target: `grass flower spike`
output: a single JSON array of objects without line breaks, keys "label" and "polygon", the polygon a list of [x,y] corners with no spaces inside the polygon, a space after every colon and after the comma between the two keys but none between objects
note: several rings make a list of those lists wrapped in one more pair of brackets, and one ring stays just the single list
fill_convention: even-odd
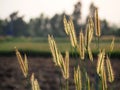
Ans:
[{"label": "grass flower spike", "polygon": [[107,81],[106,74],[104,61],[101,66],[102,67],[101,70],[101,75],[102,83],[102,87],[103,89],[101,90],[107,90]]},{"label": "grass flower spike", "polygon": [[88,53],[89,57],[90,60],[93,61],[93,57],[90,47],[91,42],[93,37],[93,32],[94,26],[91,16],[90,18],[89,16],[88,21],[86,28],[85,39],[85,43],[86,49]]},{"label": "grass flower spike", "polygon": [[102,90],[107,90],[107,81],[106,74],[105,61],[105,50],[103,50],[99,53],[98,58],[98,62],[97,66],[98,64],[97,68],[97,72],[101,79],[102,83]]},{"label": "grass flower spike", "polygon": [[96,36],[99,37],[101,36],[100,23],[99,17],[98,14],[98,9],[96,7],[95,12],[95,17],[94,15],[95,19],[95,24]]},{"label": "grass flower spike", "polygon": [[90,33],[89,34],[89,43],[92,41],[94,29],[94,24],[92,18],[93,17],[89,17],[88,19],[88,23],[89,27],[88,28]]},{"label": "grass flower spike", "polygon": [[80,68],[78,65],[77,69],[74,69],[74,79],[76,90],[82,90],[82,81]]},{"label": "grass flower spike", "polygon": [[64,15],[64,21],[63,19],[64,23],[64,26],[66,34],[70,36],[70,38],[71,44],[74,48],[77,47],[77,40],[75,31],[73,22],[71,16],[70,19],[67,21]]},{"label": "grass flower spike", "polygon": [[110,52],[112,52],[113,51],[115,38],[113,37],[110,47]]},{"label": "grass flower spike", "polygon": [[79,45],[80,52],[80,56],[82,60],[84,60],[85,54],[85,50],[84,52],[85,47],[84,46],[84,38],[82,30],[81,29],[80,36],[80,47]]},{"label": "grass flower spike", "polygon": [[37,79],[35,79],[34,74],[35,73],[32,73],[31,78],[31,82],[32,90],[41,90],[38,83]]},{"label": "grass flower spike", "polygon": [[52,52],[53,60],[56,66],[59,66],[60,65],[59,54],[60,53],[57,48],[57,46],[53,37],[53,36],[48,35],[48,40],[51,52]]},{"label": "grass flower spike", "polygon": [[69,25],[65,16],[64,15],[63,21],[64,25],[64,29],[67,35],[69,35],[69,28],[70,30]]},{"label": "grass flower spike", "polygon": [[69,77],[69,52],[66,51],[65,62],[65,78],[68,79]]},{"label": "grass flower spike", "polygon": [[64,78],[67,79],[69,78],[69,54],[67,51],[66,54],[65,61],[62,55],[59,50],[58,50],[54,39],[53,36],[48,35],[48,38],[50,49],[52,53],[53,58],[53,62],[54,62],[56,66],[60,67],[61,70]]},{"label": "grass flower spike", "polygon": [[71,16],[70,19],[68,22],[70,29],[70,38],[72,46],[75,47],[77,46],[77,42],[76,35],[73,22]]},{"label": "grass flower spike", "polygon": [[86,28],[85,39],[85,43],[87,50],[92,40],[93,36],[93,31],[94,25],[91,17],[89,17],[88,22]]},{"label": "grass flower spike", "polygon": [[20,53],[15,46],[16,54],[17,58],[20,65],[20,67],[25,78],[27,78],[28,74],[28,64],[26,55],[25,54],[25,59],[24,61]]},{"label": "grass flower spike", "polygon": [[88,48],[88,53],[90,61],[93,61],[93,57],[92,52],[89,46]]},{"label": "grass flower spike", "polygon": [[60,66],[59,66],[62,72],[62,76],[63,74],[64,79],[68,79],[69,77],[69,55],[67,51],[66,54],[65,61],[62,55],[61,54],[59,55],[60,61]]},{"label": "grass flower spike", "polygon": [[104,62],[105,54],[105,50],[104,50],[100,51],[100,52],[98,56],[97,71],[98,75],[101,76],[102,65]]},{"label": "grass flower spike", "polygon": [[108,80],[109,82],[113,82],[114,80],[114,75],[111,63],[110,64],[110,60],[108,56],[107,55],[106,60],[107,70],[108,76]]}]

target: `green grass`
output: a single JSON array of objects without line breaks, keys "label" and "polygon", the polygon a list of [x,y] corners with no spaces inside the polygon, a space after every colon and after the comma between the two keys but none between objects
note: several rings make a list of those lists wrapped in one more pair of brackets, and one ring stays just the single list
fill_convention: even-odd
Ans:
[{"label": "green grass", "polygon": [[[50,54],[49,44],[48,43],[47,38],[25,38],[21,37],[23,38],[6,38],[1,40],[0,38],[0,53],[1,55],[5,53],[9,53],[8,54],[11,52],[14,52],[14,47],[16,47],[23,52],[25,52],[35,54],[35,53],[38,54],[36,53]],[[60,48],[58,49],[62,51],[60,52],[65,52],[65,50],[67,50],[71,51],[70,41],[64,38],[57,38],[56,40],[58,48]],[[112,38],[107,38],[107,37],[105,38],[101,38],[100,44],[100,48],[105,48],[108,53],[110,49],[109,49],[111,41],[112,41]],[[119,53],[120,56],[120,38],[117,38],[115,41],[114,51],[112,52],[117,53],[115,52]],[[98,51],[96,47],[97,47],[94,39],[93,42],[91,45],[92,50],[93,52],[97,52]]]}]

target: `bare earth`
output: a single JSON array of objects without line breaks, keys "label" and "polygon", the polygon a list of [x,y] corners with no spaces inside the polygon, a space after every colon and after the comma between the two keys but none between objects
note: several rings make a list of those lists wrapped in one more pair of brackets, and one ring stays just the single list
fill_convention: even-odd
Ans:
[{"label": "bare earth", "polygon": [[[52,58],[35,57],[28,57],[29,65],[29,69],[30,75],[33,71],[35,73],[35,77],[37,78],[42,90],[60,90],[60,82],[59,77],[60,71],[55,68],[53,61],[52,63]],[[26,84],[27,83],[24,78],[20,68],[16,57],[0,57],[0,90],[28,90]],[[114,70],[115,80],[111,85],[109,82],[109,90],[120,90],[120,59],[112,59],[112,61],[111,62]],[[75,90],[73,78],[73,69],[75,64],[75,60],[71,59],[73,60],[70,60],[70,71],[71,69],[70,75],[69,86],[70,86],[69,90]],[[87,64],[88,65],[87,67],[89,75],[93,78],[94,77],[93,70],[94,69],[88,69],[91,68],[91,65]],[[62,77],[62,86],[64,86],[64,80]],[[95,61],[94,66],[96,63]],[[89,64],[89,61],[88,62]],[[92,79],[91,80],[92,82]]]}]

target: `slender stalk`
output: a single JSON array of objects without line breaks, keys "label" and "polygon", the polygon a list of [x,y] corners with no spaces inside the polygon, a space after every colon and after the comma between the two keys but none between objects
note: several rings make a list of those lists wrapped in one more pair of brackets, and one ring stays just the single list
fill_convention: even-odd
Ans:
[{"label": "slender stalk", "polygon": [[29,74],[26,79],[27,83],[26,87],[28,90],[32,90],[31,83],[30,84],[30,79]]},{"label": "slender stalk", "polygon": [[70,80],[66,79],[66,90],[69,90],[69,81]]},{"label": "slender stalk", "polygon": [[111,57],[111,54],[114,48],[115,40],[114,36],[113,38],[110,46],[110,52],[108,54],[109,57]]},{"label": "slender stalk", "polygon": [[98,75],[96,71],[95,76],[95,82],[96,82],[95,86],[95,90],[99,90],[100,80],[99,76]]},{"label": "slender stalk", "polygon": [[60,90],[62,90],[62,86],[61,75],[59,73],[59,77],[60,85],[59,83],[60,87]]},{"label": "slender stalk", "polygon": [[100,47],[100,37],[96,37],[98,38],[98,47],[97,47],[99,51]]},{"label": "slender stalk", "polygon": [[[61,76],[60,72],[57,74],[59,75],[59,79],[60,83],[59,84],[60,90],[62,90],[62,85]],[[57,69],[59,71],[59,68],[58,66]]]}]

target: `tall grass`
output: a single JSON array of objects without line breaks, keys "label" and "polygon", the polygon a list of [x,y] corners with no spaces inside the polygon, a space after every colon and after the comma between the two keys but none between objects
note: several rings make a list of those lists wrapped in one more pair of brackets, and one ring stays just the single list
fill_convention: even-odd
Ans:
[{"label": "tall grass", "polygon": [[31,76],[29,73],[29,70],[27,57],[28,56],[24,55],[24,60],[22,57],[20,53],[15,46],[16,55],[18,60],[18,61],[20,65],[20,67],[25,78],[27,82],[27,86],[26,84],[27,89],[32,90],[40,90],[40,87],[37,80],[34,75],[34,74],[33,72]]},{"label": "tall grass", "polygon": [[[96,8],[95,13],[95,23],[93,23],[93,21],[91,17],[89,17],[88,22],[86,26],[86,31],[85,36],[82,31],[81,29],[80,34],[79,42],[80,41],[79,43],[78,43],[75,32],[73,23],[71,17],[70,17],[68,21],[64,15],[64,17],[63,22],[64,20],[64,28],[66,33],[70,40],[71,44],[71,45],[75,50],[76,55],[78,51],[80,58],[76,60],[80,60],[78,61],[76,61],[74,72],[74,81],[76,89],[77,90],[92,90],[90,89],[99,90],[107,90],[108,88],[107,82],[113,82],[114,80],[114,75],[111,63],[110,62],[110,58],[109,60],[110,54],[108,55],[109,54],[105,52],[105,48],[103,49],[100,48],[100,39],[101,35],[100,24],[98,13],[98,11]],[[96,44],[97,42],[97,47],[96,47],[99,53],[98,54],[98,61],[97,66],[95,72],[95,76],[96,80],[95,83],[96,83],[94,88],[91,88],[91,85],[95,84],[91,82],[90,81],[88,71],[86,68],[86,61],[89,59],[93,64],[94,60],[92,53],[91,46],[91,42],[94,36],[93,37],[94,24],[95,26],[96,34],[95,34],[98,39],[97,38]],[[57,63],[55,62],[59,62],[61,65],[58,65],[62,71],[62,69],[61,66],[64,67],[64,71],[67,71],[65,70],[69,67],[66,67],[66,64],[62,63],[66,60],[64,60],[62,54],[61,56],[60,50],[58,50],[56,43],[54,44],[56,45],[52,45],[51,46],[53,40],[55,42],[55,40],[52,35],[50,40],[50,34],[48,37],[48,41],[51,42],[51,43],[49,43],[52,54],[54,58],[53,60],[56,66]],[[110,52],[112,52],[114,45],[114,38],[113,40],[110,46],[109,45]],[[69,71],[65,72],[67,73],[69,74]],[[69,80],[69,78],[67,78],[68,82]],[[68,90],[68,88],[64,89],[67,90]],[[66,79],[65,77],[64,77],[63,75],[64,79]],[[84,64],[80,64],[83,63],[85,63]],[[66,86],[69,87],[69,85]],[[62,73],[64,73],[63,71]]]},{"label": "tall grass", "polygon": [[[108,82],[112,83],[114,80],[114,73],[110,60],[110,54],[113,50],[114,46],[114,38],[110,46],[108,46],[110,50],[110,53],[107,53],[105,49],[107,48],[100,48],[101,46],[100,40],[101,34],[99,18],[98,14],[98,10],[96,8],[95,15],[95,24],[93,21],[91,17],[89,17],[86,27],[86,33],[84,34],[81,29],[79,39],[77,39],[75,30],[73,22],[71,18],[71,17],[67,20],[65,16],[64,16],[63,20],[64,24],[64,28],[67,35],[70,41],[71,45],[71,46],[73,49],[72,53],[77,54],[79,53],[79,55],[75,55],[76,64],[74,66],[74,83],[76,90],[108,90]],[[61,51],[56,42],[54,37],[52,35],[48,35],[48,39],[49,45],[52,55],[54,64],[55,64],[56,68],[60,70],[62,75],[63,76],[58,75],[59,80],[61,80],[62,77],[64,79],[65,83],[64,87],[60,85],[60,89],[63,90],[69,90],[70,69],[69,68],[70,59],[69,54],[70,50],[67,49],[65,55],[62,55]],[[24,58],[24,60],[21,56],[21,55],[17,49],[15,49],[16,51],[16,55],[18,59],[20,66],[21,69],[24,76],[28,82],[28,86],[29,85],[31,90],[40,90],[37,79],[34,78],[34,73],[31,75],[29,75],[29,71],[26,54]],[[97,45],[96,47],[98,51],[97,60],[98,58],[96,67],[90,68],[93,69],[94,69],[95,75],[95,82],[92,82],[88,72],[87,65],[88,60],[90,60],[90,63],[93,64],[94,60],[92,51],[93,51],[91,47],[93,38],[95,37],[93,32],[94,28],[95,25],[96,35],[98,39],[95,43],[97,43]]]}]

